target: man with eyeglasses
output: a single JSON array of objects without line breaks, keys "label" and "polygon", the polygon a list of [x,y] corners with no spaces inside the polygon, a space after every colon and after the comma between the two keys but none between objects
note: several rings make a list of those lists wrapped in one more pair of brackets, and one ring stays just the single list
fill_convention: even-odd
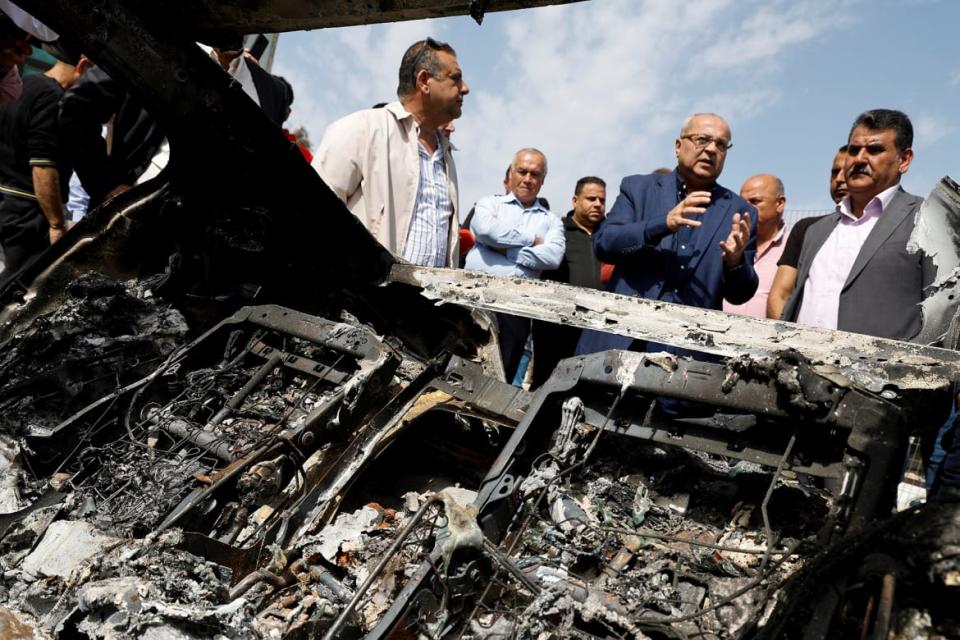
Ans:
[{"label": "man with eyeglasses", "polygon": [[932,282],[935,275],[933,264],[922,251],[912,253],[906,248],[922,199],[903,190],[900,185],[901,176],[908,171],[913,158],[912,144],[913,127],[906,113],[887,109],[877,109],[861,113],[851,127],[844,163],[847,194],[838,204],[836,212],[812,224],[806,232],[798,265],[797,286],[784,308],[783,319],[808,325],[854,332],[878,337],[908,340],[920,332],[923,289]]},{"label": "man with eyeglasses", "polygon": [[449,138],[441,131],[460,116],[464,97],[469,91],[451,45],[428,38],[411,45],[405,52],[399,69],[398,100],[379,109],[368,109],[351,114],[331,124],[326,131],[315,155],[312,165],[328,185],[385,248],[409,262],[424,266],[456,266],[458,262],[457,179]]},{"label": "man with eyeglasses", "polygon": [[[727,153],[732,146],[729,126],[720,116],[703,112],[687,118],[675,143],[677,166],[671,173],[629,176],[623,179],[619,196],[602,224],[594,235],[593,249],[600,261],[616,265],[607,290],[627,295],[719,310],[724,300],[738,305],[748,301],[757,290],[758,279],[754,268],[756,217],[754,208],[741,197],[715,182],[722,172]],[[593,353],[610,349],[633,348],[646,351],[684,351],[651,343],[634,344],[632,338],[588,330],[582,334],[577,354]]]}]

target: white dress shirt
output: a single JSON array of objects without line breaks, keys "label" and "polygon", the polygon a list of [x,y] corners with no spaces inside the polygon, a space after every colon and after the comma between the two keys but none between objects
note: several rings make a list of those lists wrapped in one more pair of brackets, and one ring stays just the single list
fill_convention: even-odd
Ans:
[{"label": "white dress shirt", "polygon": [[804,286],[803,297],[796,323],[836,330],[838,322],[840,295],[853,265],[872,229],[901,186],[897,184],[880,193],[868,202],[859,219],[853,216],[850,196],[845,197],[836,207],[840,217],[838,223],[814,258]]}]

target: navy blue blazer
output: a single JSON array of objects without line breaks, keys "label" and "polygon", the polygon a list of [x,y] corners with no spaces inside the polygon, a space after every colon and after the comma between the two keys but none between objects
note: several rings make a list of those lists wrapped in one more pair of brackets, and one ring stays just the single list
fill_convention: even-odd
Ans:
[{"label": "navy blue blazer", "polygon": [[[739,195],[717,184],[711,190],[712,197],[705,213],[698,218],[704,224],[680,236],[670,233],[665,222],[667,213],[677,205],[677,175],[675,171],[668,174],[633,175],[623,179],[619,196],[593,238],[594,250],[599,260],[616,265],[607,290],[617,293],[705,308],[721,310],[724,298],[734,304],[743,304],[757,292],[758,280],[754,267],[756,247],[757,211]],[[743,266],[731,271],[724,268],[720,243],[729,235],[734,213],[750,212],[751,218],[751,238],[744,252]],[[633,342],[632,338],[585,329],[577,351],[578,355],[613,349],[626,349]]]}]

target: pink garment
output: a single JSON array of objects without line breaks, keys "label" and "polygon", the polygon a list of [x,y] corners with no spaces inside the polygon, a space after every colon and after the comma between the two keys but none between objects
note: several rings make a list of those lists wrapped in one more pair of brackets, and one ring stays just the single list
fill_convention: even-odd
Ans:
[{"label": "pink garment", "polygon": [[748,302],[736,306],[724,300],[722,309],[726,312],[766,319],[766,309],[768,296],[777,270],[777,264],[784,250],[789,234],[784,226],[779,231],[772,242],[763,251],[756,254],[754,266],[759,281],[758,288],[755,294]]},{"label": "pink garment", "polygon": [[10,69],[0,80],[0,103],[11,101],[17,99],[20,95],[22,91],[22,80],[16,65],[10,65]]},{"label": "pink garment", "polygon": [[803,297],[796,323],[837,330],[839,307],[839,298],[851,269],[864,243],[879,218],[899,189],[899,184],[879,193],[866,206],[861,217],[857,219],[851,214],[851,199],[848,195],[837,207],[841,219],[814,258],[804,286]]}]

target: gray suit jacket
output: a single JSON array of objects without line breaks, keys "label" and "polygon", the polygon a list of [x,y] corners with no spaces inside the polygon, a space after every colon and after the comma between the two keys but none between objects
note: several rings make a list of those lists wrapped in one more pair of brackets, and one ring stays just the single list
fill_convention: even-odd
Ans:
[{"label": "gray suit jacket", "polygon": [[[914,226],[916,213],[923,201],[920,197],[907,193],[900,188],[869,234],[852,267],[840,295],[838,329],[872,336],[903,340],[909,340],[919,333],[922,321],[920,304],[924,290],[934,280],[935,270],[929,257],[921,253],[907,253],[906,245]],[[798,266],[797,286],[785,306],[782,319],[795,322],[803,300],[804,288],[814,259],[838,223],[840,214],[834,213],[811,225],[805,235]]]}]

